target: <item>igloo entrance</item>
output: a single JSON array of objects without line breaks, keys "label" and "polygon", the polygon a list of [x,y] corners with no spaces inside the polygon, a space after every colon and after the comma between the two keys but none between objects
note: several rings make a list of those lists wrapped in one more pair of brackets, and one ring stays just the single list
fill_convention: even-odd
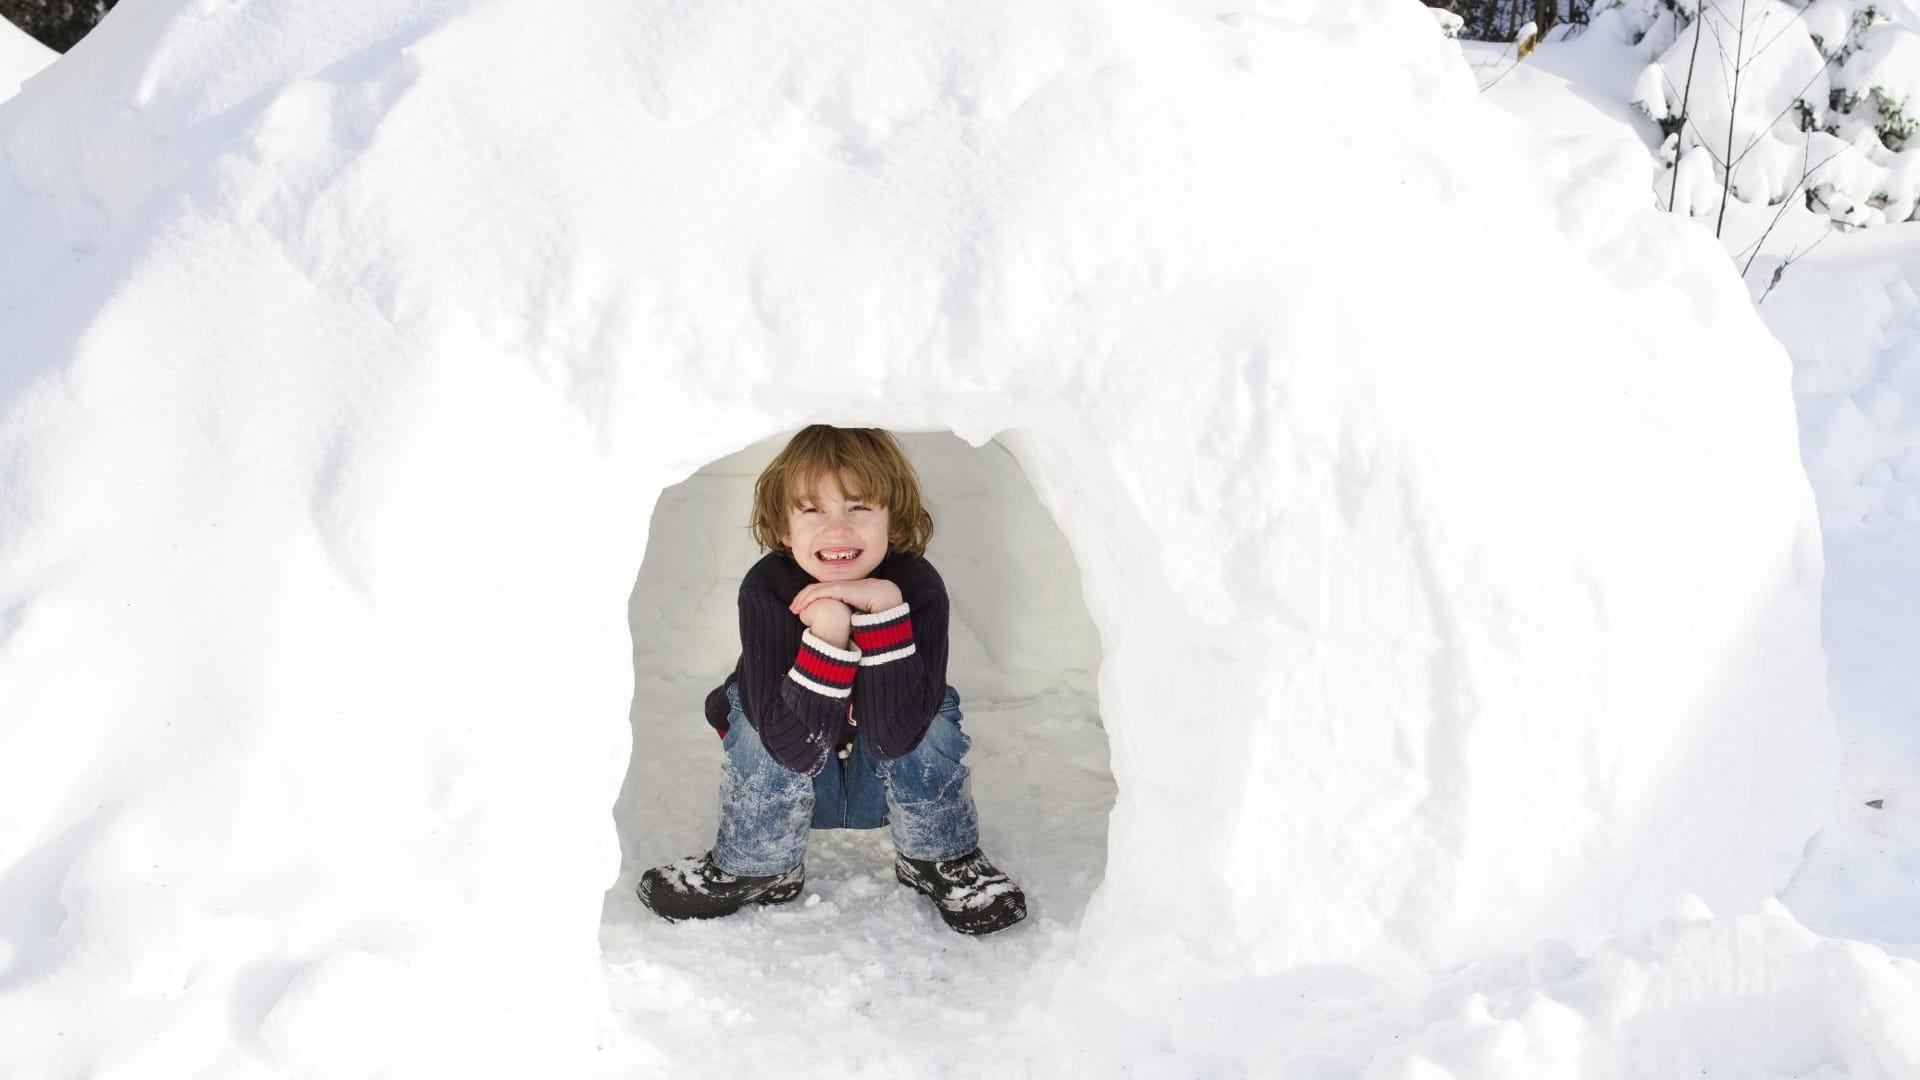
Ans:
[{"label": "igloo entrance", "polygon": [[[953,605],[948,680],[963,697],[984,849],[1020,880],[1030,896],[1032,925],[986,950],[966,948],[940,925],[925,902],[893,883],[887,832],[814,832],[809,846],[809,887],[801,907],[749,911],[713,926],[668,926],[641,909],[631,888],[643,868],[703,849],[712,840],[720,748],[701,716],[701,700],[729,669],[738,651],[734,595],[742,573],[759,555],[743,526],[754,478],[786,439],[777,436],[710,464],[660,496],[628,613],[635,644],[631,764],[615,808],[623,870],[602,911],[603,958],[617,1014],[646,1029],[649,1044],[687,1028],[687,1007],[693,999],[724,1006],[699,1023],[706,1034],[726,1032],[737,1014],[769,1014],[775,1002],[818,993],[826,982],[849,1010],[883,1026],[919,1019],[939,1006],[926,987],[961,980],[988,980],[1007,989],[1026,983],[1068,941],[1105,866],[1107,817],[1115,796],[1096,699],[1099,640],[1083,602],[1074,556],[1013,457],[997,441],[975,448],[945,433],[902,435],[937,519],[929,555],[947,582]],[[789,1015],[797,1029],[817,1023],[809,1011]],[[777,1027],[753,1041],[772,1047],[782,1042]],[[682,1049],[697,1061],[702,1049],[692,1043]]]}]

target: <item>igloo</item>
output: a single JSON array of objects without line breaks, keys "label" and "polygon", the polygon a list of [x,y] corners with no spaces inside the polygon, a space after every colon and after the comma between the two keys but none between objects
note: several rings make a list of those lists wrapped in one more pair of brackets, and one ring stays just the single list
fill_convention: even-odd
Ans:
[{"label": "igloo", "polygon": [[588,1074],[605,999],[596,934],[620,861],[611,808],[631,759],[629,602],[658,494],[711,462],[811,421],[947,433],[1010,453],[1066,540],[1100,642],[1099,698],[1116,788],[1103,881],[1065,938],[1078,983],[1150,1023],[1183,1022],[1163,1005],[1210,985],[1246,998],[1308,964],[1388,976],[1640,925],[1693,895],[1717,911],[1748,911],[1777,889],[1829,805],[1833,757],[1817,632],[1819,537],[1796,450],[1786,364],[1709,240],[1651,212],[1632,156],[1600,157],[1557,179],[1476,98],[1462,63],[1417,5],[1389,2],[724,5],[442,0],[413,4],[139,0],[0,108],[0,358],[0,1073],[25,1076]]}]

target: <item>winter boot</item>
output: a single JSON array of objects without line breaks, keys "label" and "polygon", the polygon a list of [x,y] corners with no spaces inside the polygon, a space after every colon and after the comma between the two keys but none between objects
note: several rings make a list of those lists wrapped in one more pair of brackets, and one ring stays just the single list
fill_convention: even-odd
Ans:
[{"label": "winter boot", "polygon": [[732,914],[748,903],[773,904],[789,902],[799,897],[804,885],[804,862],[784,873],[770,876],[735,876],[718,868],[709,852],[701,856],[693,856],[645,871],[636,888],[639,899],[654,913],[670,921],[711,918]]},{"label": "winter boot", "polygon": [[1027,915],[1023,891],[997,868],[977,849],[957,859],[935,863],[896,855],[895,872],[899,881],[931,898],[944,922],[953,930],[970,935],[982,935],[1004,929],[1022,920]]}]

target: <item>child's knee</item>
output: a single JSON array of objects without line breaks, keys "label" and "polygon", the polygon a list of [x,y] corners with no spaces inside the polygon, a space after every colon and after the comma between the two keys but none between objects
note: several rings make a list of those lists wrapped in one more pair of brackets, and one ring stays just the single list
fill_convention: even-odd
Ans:
[{"label": "child's knee", "polygon": [[915,755],[925,754],[949,760],[957,765],[971,748],[971,740],[959,723],[943,711],[934,717],[924,738],[914,752]]},{"label": "child's knee", "polygon": [[934,717],[920,743],[906,755],[881,764],[889,790],[895,800],[907,803],[950,797],[953,789],[965,782],[969,771],[962,761],[970,747],[970,738],[959,725],[942,714]]}]

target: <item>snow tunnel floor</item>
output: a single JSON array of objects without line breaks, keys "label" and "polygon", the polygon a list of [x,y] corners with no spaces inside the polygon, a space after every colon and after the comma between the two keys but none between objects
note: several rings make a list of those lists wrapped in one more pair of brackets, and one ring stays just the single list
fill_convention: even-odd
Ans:
[{"label": "snow tunnel floor", "polygon": [[929,903],[894,881],[888,831],[814,831],[809,843],[807,887],[800,901],[707,922],[668,924],[643,909],[632,890],[644,868],[703,850],[712,838],[720,750],[711,730],[698,719],[698,693],[640,689],[634,708],[679,713],[687,722],[654,726],[670,744],[635,764],[631,785],[643,793],[628,806],[648,827],[620,826],[634,846],[602,911],[601,944],[614,1028],[603,1035],[603,1076],[624,1076],[667,1064],[682,1075],[775,1075],[804,1058],[809,1075],[877,1075],[889,1061],[918,1074],[928,1062],[973,1060],[1033,1002],[1045,997],[1073,945],[1082,913],[1105,868],[1107,814],[1115,799],[1105,733],[1094,721],[1095,703],[1067,692],[1021,701],[964,700],[984,850],[1026,889],[1031,914],[1025,922],[998,935],[972,940],[945,929]]}]

